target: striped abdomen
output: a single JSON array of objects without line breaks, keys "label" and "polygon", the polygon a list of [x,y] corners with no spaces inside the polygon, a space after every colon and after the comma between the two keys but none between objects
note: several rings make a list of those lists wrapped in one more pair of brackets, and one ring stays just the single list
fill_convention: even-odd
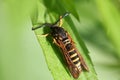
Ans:
[{"label": "striped abdomen", "polygon": [[63,42],[66,49],[68,53],[67,53],[69,56],[74,65],[79,69],[80,72],[81,70],[81,66],[80,59],[76,50],[71,43],[67,37],[66,40],[65,38]]}]

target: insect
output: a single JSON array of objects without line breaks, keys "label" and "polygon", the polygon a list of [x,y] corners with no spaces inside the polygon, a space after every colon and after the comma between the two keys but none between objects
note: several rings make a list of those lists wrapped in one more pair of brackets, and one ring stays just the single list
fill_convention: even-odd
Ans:
[{"label": "insect", "polygon": [[[72,76],[76,79],[77,79],[82,71],[82,69],[85,69],[86,71],[90,71],[89,70],[84,60],[83,59],[83,58],[77,49],[76,50],[75,44],[72,39],[68,32],[63,28],[61,27],[62,25],[62,18],[63,18],[69,15],[69,12],[67,12],[61,16],[60,17],[56,22],[52,24],[50,23],[45,23],[40,26],[32,28],[32,30],[35,30],[39,28],[47,26],[48,27],[51,29],[51,33],[45,34],[45,36],[48,36],[49,34],[53,37],[53,41],[61,50],[63,54],[67,64],[69,70]],[[59,26],[58,24],[59,22]]]}]

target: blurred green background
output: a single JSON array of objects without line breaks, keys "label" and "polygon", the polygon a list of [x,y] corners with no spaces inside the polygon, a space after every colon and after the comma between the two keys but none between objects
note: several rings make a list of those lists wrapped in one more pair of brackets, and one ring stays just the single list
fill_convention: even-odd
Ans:
[{"label": "blurred green background", "polygon": [[[32,1],[26,0],[20,0],[22,1],[16,0],[0,0],[0,80],[53,80],[52,76],[49,71],[45,62],[45,60],[43,54],[36,37],[34,33],[31,29],[32,28],[32,24],[30,19],[30,15],[34,10],[38,1],[36,0],[30,0]],[[89,54],[93,62],[99,80],[120,80],[120,27],[120,1],[118,0],[74,0],[74,5],[77,11],[80,18],[80,23],[75,19],[73,17],[73,22],[75,23],[77,30],[78,28],[79,33],[86,45],[89,51]],[[50,3],[54,2],[54,0]]]}]

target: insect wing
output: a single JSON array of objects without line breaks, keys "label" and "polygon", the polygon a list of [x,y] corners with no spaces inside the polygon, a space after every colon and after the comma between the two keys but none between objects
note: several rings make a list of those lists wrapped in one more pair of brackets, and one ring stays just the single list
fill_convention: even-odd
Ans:
[{"label": "insect wing", "polygon": [[67,52],[64,48],[61,48],[62,51],[67,65],[70,72],[72,76],[76,79],[78,78],[81,71],[79,71],[79,70],[73,63],[70,58],[70,57]]},{"label": "insect wing", "polygon": [[72,39],[70,35],[67,33],[68,37],[71,41],[71,42],[78,54],[81,64],[85,70],[89,71],[89,70],[83,58],[76,48],[74,44],[75,44]]},{"label": "insect wing", "polygon": [[86,70],[89,71],[89,69],[86,64],[83,58],[79,52],[77,51],[78,52],[78,56],[79,56],[82,67]]}]

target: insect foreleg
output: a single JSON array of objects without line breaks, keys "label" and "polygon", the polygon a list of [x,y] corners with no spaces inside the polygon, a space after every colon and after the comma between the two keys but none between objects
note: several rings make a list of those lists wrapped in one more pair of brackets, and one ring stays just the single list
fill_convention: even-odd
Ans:
[{"label": "insect foreleg", "polygon": [[51,34],[48,33],[46,34],[40,34],[42,35],[38,34],[37,36],[42,37],[46,37]]}]

